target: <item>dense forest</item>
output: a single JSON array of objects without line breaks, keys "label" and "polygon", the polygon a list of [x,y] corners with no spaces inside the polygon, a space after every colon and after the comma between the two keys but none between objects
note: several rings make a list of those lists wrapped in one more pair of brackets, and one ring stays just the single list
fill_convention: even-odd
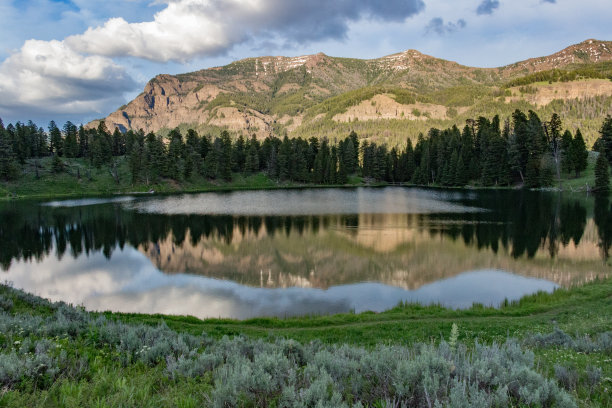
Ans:
[{"label": "dense forest", "polygon": [[[52,156],[52,172],[64,172],[64,158],[83,158],[96,168],[106,167],[119,184],[118,157],[128,161],[132,183],[150,184],[166,179],[179,181],[188,180],[197,174],[208,179],[230,181],[235,173],[248,174],[264,172],[272,179],[302,183],[329,184],[347,184],[350,175],[362,176],[366,181],[447,186],[505,186],[519,184],[531,188],[553,186],[563,173],[577,176],[586,169],[588,150],[580,130],[563,129],[561,117],[555,113],[545,122],[532,110],[527,113],[517,110],[502,124],[499,117],[468,119],[462,130],[455,126],[443,130],[432,128],[425,134],[420,134],[414,147],[407,136],[405,146],[392,148],[359,137],[354,131],[336,143],[313,137],[309,139],[270,136],[261,141],[253,137],[246,139],[242,136],[232,139],[226,130],[216,136],[200,135],[191,128],[183,135],[179,129],[172,130],[166,138],[152,133],[128,131],[123,133],[116,129],[111,134],[103,121],[96,129],[86,129],[68,122],[60,129],[53,120],[46,131],[32,122],[10,124],[5,127],[0,119],[0,180],[18,180],[25,161],[33,164],[35,176],[39,177],[39,160],[46,156]],[[594,149],[603,153],[596,167],[596,190],[609,191],[609,164],[612,160],[612,116],[604,118]],[[76,175],[79,179],[89,177],[79,171]]]}]

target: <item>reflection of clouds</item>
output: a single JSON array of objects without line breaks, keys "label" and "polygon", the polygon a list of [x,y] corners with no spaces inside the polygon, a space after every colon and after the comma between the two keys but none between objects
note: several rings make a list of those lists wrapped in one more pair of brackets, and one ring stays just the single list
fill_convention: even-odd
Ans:
[{"label": "reflection of clouds", "polygon": [[481,211],[480,209],[452,203],[448,200],[459,198],[457,193],[441,192],[412,188],[387,187],[389,188],[322,189],[250,191],[243,191],[223,193],[208,193],[160,197],[133,201],[125,204],[129,208],[148,213],[171,214],[213,214],[236,215],[306,215],[370,213],[374,214],[411,213],[416,214],[439,213],[459,213]]},{"label": "reflection of clouds", "polygon": [[52,207],[77,207],[102,204],[117,203],[128,202],[134,200],[135,198],[131,196],[119,196],[121,197],[103,198],[89,198],[81,199],[63,200],[47,202],[41,205]]},{"label": "reflection of clouds", "polygon": [[15,286],[48,298],[83,305],[90,310],[107,310],[127,312],[191,315],[199,317],[230,317],[243,319],[258,316],[283,316],[337,313],[353,310],[359,312],[367,310],[382,311],[397,305],[400,301],[417,302],[425,304],[438,303],[455,308],[469,307],[474,302],[497,306],[505,297],[512,300],[539,290],[550,291],[558,285],[548,281],[523,277],[497,270],[487,270],[467,272],[455,277],[428,284],[412,291],[377,283],[363,283],[331,287],[327,290],[306,288],[273,289],[248,287],[232,282],[184,274],[166,275],[157,270],[146,257],[133,248],[115,252],[111,261],[106,260],[100,253],[89,256],[82,255],[75,259],[65,259],[61,262],[49,256],[43,263],[18,262],[9,270],[8,277]]}]

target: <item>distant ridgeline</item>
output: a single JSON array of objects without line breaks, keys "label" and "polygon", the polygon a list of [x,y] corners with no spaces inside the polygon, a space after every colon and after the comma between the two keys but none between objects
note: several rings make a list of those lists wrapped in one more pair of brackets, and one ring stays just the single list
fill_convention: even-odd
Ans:
[{"label": "distant ridgeline", "polygon": [[[201,135],[191,128],[183,135],[178,128],[171,131],[165,138],[158,134],[129,131],[122,133],[116,128],[111,134],[102,121],[96,129],[86,129],[67,122],[61,131],[52,120],[47,131],[31,122],[0,125],[0,180],[20,182],[24,177],[37,179],[65,173],[69,162],[79,158],[86,166],[100,168],[107,167],[115,182],[125,181],[125,175],[119,169],[127,169],[132,185],[150,185],[169,180],[181,182],[195,179],[229,181],[235,176],[263,173],[273,181],[338,185],[346,184],[351,176],[360,176],[366,180],[423,185],[454,186],[505,186],[519,184],[532,188],[551,186],[563,173],[578,177],[587,166],[587,147],[579,128],[573,133],[568,129],[564,130],[561,118],[554,113],[548,121],[542,121],[535,112],[516,111],[502,124],[499,117],[470,119],[461,130],[455,126],[441,130],[433,127],[425,134],[419,134],[415,147],[407,134],[403,146],[394,147],[361,139],[354,131],[336,142],[312,137],[308,139],[270,136],[261,141],[254,136],[249,139],[240,136],[233,141],[226,130],[217,136]],[[596,148],[612,161],[612,116],[603,120]],[[71,172],[82,185],[87,185],[87,179],[79,166]],[[45,167],[39,164],[45,156],[50,165]]]}]

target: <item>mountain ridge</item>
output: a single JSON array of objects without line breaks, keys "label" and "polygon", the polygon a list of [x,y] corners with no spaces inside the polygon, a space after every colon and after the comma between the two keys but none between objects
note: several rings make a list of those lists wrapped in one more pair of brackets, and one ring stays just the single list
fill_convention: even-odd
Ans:
[{"label": "mountain ridge", "polygon": [[[469,113],[471,106],[477,104],[480,92],[488,98],[499,98],[507,81],[535,73],[571,67],[590,67],[612,62],[612,42],[589,39],[547,56],[532,58],[496,68],[477,68],[430,56],[413,49],[372,59],[332,57],[322,53],[292,57],[276,56],[249,57],[226,65],[177,75],[160,74],[150,80],[140,95],[103,119],[110,129],[118,128],[123,131],[142,129],[146,132],[155,132],[180,126],[193,126],[205,131],[225,129],[248,136],[254,134],[261,138],[271,134],[302,132],[322,119],[326,125],[321,127],[321,136],[332,135],[326,129],[334,127],[334,122],[346,121],[349,108],[369,102],[373,105],[382,101],[372,99],[381,94],[389,96],[374,113],[358,114],[348,118],[353,121],[383,119],[395,119],[405,121],[428,121],[427,112],[439,112],[435,119],[446,120]],[[452,97],[467,91],[473,93],[471,102],[453,102]],[[599,89],[597,96],[612,96],[612,88],[604,84]],[[96,126],[100,121],[93,121],[88,126]],[[425,117],[416,115],[425,109]],[[510,100],[517,100],[513,90]],[[522,93],[517,98],[527,100]]]}]

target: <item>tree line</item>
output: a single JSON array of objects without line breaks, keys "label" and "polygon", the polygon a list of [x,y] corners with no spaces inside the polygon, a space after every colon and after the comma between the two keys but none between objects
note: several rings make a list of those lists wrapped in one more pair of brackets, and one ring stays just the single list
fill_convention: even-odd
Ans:
[{"label": "tree line", "polygon": [[[409,137],[403,147],[391,147],[360,139],[354,131],[336,143],[313,137],[309,139],[270,136],[261,141],[254,137],[246,138],[241,135],[233,140],[227,131],[222,131],[219,136],[201,135],[191,128],[183,135],[178,128],[171,131],[167,137],[141,131],[120,132],[116,127],[111,134],[103,121],[93,130],[67,122],[61,130],[52,120],[46,131],[32,122],[11,124],[5,127],[0,119],[0,178],[7,180],[16,179],[26,160],[33,160],[38,178],[38,159],[51,155],[53,172],[63,171],[63,158],[86,158],[95,167],[107,166],[118,183],[117,158],[123,156],[128,161],[132,183],[154,184],[162,179],[188,180],[197,174],[208,179],[230,180],[237,173],[246,175],[263,172],[275,180],[321,184],[346,184],[350,175],[361,176],[368,180],[422,185],[463,186],[470,184],[486,186],[506,186],[519,183],[531,188],[552,186],[563,173],[577,177],[587,168],[588,151],[580,129],[563,129],[561,118],[554,113],[548,121],[541,120],[536,113],[517,110],[502,124],[499,117],[468,119],[462,130],[455,126],[445,129],[432,128],[425,134],[420,134],[414,147]],[[596,190],[609,191],[609,164],[612,160],[612,117],[608,116],[603,122],[595,148],[601,152],[596,169]]]}]

